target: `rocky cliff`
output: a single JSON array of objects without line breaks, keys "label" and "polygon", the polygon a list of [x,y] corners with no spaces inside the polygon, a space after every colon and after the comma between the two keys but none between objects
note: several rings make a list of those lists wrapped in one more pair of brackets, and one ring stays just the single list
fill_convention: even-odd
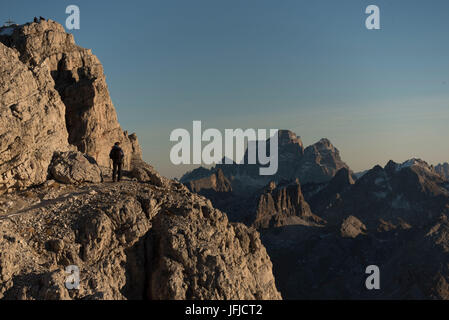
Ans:
[{"label": "rocky cliff", "polygon": [[54,82],[50,75],[50,66],[46,63],[31,67],[19,61],[19,53],[15,50],[11,49],[0,43],[0,190],[0,194],[10,189],[26,187],[44,182],[47,177],[47,169],[55,150],[63,151],[69,149],[68,134],[65,123],[65,107],[54,87]]},{"label": "rocky cliff", "polygon": [[[77,46],[72,35],[67,33],[61,25],[53,21],[41,21],[36,23],[0,28],[1,89],[0,94],[0,126],[2,161],[0,165],[0,189],[6,190],[11,187],[22,187],[42,183],[45,179],[45,168],[49,163],[54,150],[62,151],[74,147],[79,151],[90,155],[102,166],[109,167],[109,151],[114,142],[119,141],[126,154],[125,169],[131,169],[131,161],[141,159],[141,152],[136,135],[123,132],[117,120],[116,112],[110,98],[102,66],[97,57],[89,50]],[[22,153],[17,150],[27,150]]]},{"label": "rocky cliff", "polygon": [[[141,151],[135,136],[122,131],[109,96],[101,64],[91,52],[76,45],[72,36],[54,21],[43,21],[0,29],[0,299],[282,299],[275,285],[271,262],[256,230],[237,223],[230,223],[226,215],[213,207],[209,200],[191,192],[180,183],[161,177],[152,167],[141,160]],[[110,171],[106,169],[110,147],[116,141],[120,141],[126,155],[126,167],[130,169],[121,183],[111,183]],[[79,289],[68,289],[66,267],[79,269]]]}]

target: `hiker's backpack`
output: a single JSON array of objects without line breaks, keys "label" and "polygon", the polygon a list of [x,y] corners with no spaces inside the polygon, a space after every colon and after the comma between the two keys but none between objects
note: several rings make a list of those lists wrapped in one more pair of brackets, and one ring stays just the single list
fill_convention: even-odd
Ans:
[{"label": "hiker's backpack", "polygon": [[110,153],[110,159],[111,159],[115,162],[121,162],[123,160],[124,156],[123,150],[119,147],[113,147]]}]

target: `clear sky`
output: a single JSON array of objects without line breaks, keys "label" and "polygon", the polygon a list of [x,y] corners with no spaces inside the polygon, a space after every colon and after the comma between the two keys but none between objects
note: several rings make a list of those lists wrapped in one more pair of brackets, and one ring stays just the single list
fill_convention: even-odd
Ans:
[{"label": "clear sky", "polygon": [[[111,95],[123,129],[137,133],[144,153],[144,158],[166,176],[179,176],[189,168],[185,166],[177,167],[170,164],[169,153],[174,143],[169,141],[170,132],[178,127],[192,130],[192,120],[201,120],[204,127],[221,129],[228,128],[270,128],[289,129],[300,135],[307,146],[326,136],[340,151],[344,160],[357,172],[392,159],[398,162],[414,157],[419,157],[433,164],[449,160],[449,1],[379,0],[302,1],[298,0],[215,0],[101,1],[31,1],[15,0],[0,2],[0,18],[2,22],[10,18],[18,23],[31,22],[34,16],[43,16],[65,24],[67,5],[77,4],[81,11],[81,30],[72,31],[78,44],[91,49],[103,63]],[[365,8],[371,4],[379,5],[381,12],[381,30],[366,30],[365,25]]]}]

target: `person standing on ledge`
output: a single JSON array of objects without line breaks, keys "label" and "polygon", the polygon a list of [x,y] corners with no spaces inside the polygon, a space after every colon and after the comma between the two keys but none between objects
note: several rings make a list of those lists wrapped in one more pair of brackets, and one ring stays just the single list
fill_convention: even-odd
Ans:
[{"label": "person standing on ledge", "polygon": [[112,148],[109,156],[111,160],[112,158],[113,164],[113,182],[116,182],[117,173],[118,174],[118,178],[117,182],[121,180],[122,172],[122,166],[124,157],[124,153],[120,146],[120,142],[116,142]]}]

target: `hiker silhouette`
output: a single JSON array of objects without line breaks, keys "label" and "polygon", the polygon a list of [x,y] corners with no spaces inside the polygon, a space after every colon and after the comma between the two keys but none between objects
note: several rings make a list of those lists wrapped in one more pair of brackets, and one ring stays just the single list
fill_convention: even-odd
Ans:
[{"label": "hiker silhouette", "polygon": [[112,148],[109,155],[110,159],[113,161],[113,175],[112,173],[113,182],[118,181],[120,181],[122,176],[122,168],[124,157],[124,153],[120,146],[120,142],[116,142]]}]

